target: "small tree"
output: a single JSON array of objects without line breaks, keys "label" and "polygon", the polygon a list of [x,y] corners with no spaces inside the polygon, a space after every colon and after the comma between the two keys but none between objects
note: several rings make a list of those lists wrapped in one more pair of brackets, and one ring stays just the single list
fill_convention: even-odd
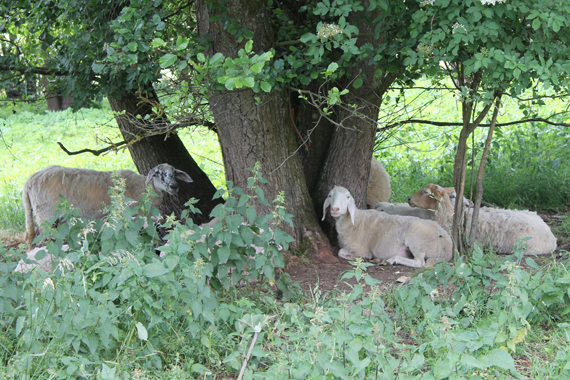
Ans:
[{"label": "small tree", "polygon": [[[534,0],[425,0],[420,2],[420,9],[415,12],[410,27],[410,34],[418,39],[418,45],[404,50],[406,64],[422,67],[436,82],[447,76],[454,84],[457,97],[462,105],[462,125],[454,166],[454,183],[459,199],[464,195],[467,149],[467,139],[480,124],[495,105],[488,136],[477,179],[477,195],[472,225],[467,227],[473,234],[482,197],[482,173],[497,117],[501,96],[516,98],[525,92],[530,92],[533,98],[538,100],[541,92],[546,90],[558,93],[568,88],[568,70],[570,66],[570,7],[566,1]],[[453,226],[453,238],[457,248],[463,249],[460,228],[463,212],[463,202],[456,202]]]}]

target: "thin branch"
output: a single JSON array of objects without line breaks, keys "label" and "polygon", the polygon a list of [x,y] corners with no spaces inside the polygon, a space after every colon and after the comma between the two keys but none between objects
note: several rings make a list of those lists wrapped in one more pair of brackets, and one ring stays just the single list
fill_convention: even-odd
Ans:
[{"label": "thin branch", "polygon": [[111,150],[115,150],[119,147],[128,143],[125,141],[123,141],[116,144],[113,144],[105,148],[99,150],[85,149],[84,149],[77,151],[72,152],[67,149],[61,142],[57,142],[57,143],[64,152],[69,155],[76,155],[84,153],[91,153],[96,156],[98,156],[103,153],[107,152]]},{"label": "thin branch", "polygon": [[[427,120],[423,120],[414,119],[410,120],[407,120],[391,124],[378,129],[378,131],[382,131],[390,129],[406,124],[425,124],[437,126],[460,126],[464,125],[460,122],[442,122]],[[550,125],[561,126],[566,127],[570,127],[570,123],[552,122],[547,119],[543,118],[529,118],[531,119],[526,119],[509,122],[502,123],[498,123],[494,126],[499,127],[521,124],[532,122],[543,122]],[[483,123],[478,125],[478,127],[489,127],[492,125],[488,123]]]}]

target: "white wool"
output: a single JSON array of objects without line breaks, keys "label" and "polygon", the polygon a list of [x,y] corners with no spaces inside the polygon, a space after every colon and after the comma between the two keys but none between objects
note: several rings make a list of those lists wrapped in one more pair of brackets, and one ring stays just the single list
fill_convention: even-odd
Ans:
[{"label": "white wool", "polygon": [[390,215],[374,210],[361,210],[356,208],[354,200],[347,189],[336,185],[330,192],[323,206],[323,219],[327,209],[330,205],[330,212],[334,219],[341,249],[338,256],[347,259],[354,259],[354,257],[387,259],[389,264],[400,264],[413,267],[421,267],[425,265],[434,265],[437,260],[450,260],[452,256],[452,241],[448,234],[437,223],[412,217]]},{"label": "white wool", "polygon": [[389,175],[382,164],[373,157],[371,161],[371,166],[367,192],[367,204],[371,209],[379,202],[385,202],[389,201],[391,194],[391,184]]},{"label": "white wool", "polygon": [[[508,254],[513,252],[516,243],[519,239],[531,237],[526,243],[528,248],[526,253],[539,255],[552,253],[557,247],[556,239],[547,224],[534,212],[528,211],[488,208],[484,207],[480,209],[474,242],[483,246],[491,246],[495,252]],[[439,223],[451,234],[454,209],[448,195],[441,186],[431,184],[426,187],[417,191],[409,200],[411,206],[429,209],[433,219]],[[465,213],[467,220],[466,226],[470,226],[474,209],[468,209]]]}]

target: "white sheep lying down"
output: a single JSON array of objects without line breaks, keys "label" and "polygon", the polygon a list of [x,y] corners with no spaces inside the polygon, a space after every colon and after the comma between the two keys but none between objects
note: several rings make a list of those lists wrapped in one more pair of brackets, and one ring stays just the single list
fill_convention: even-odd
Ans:
[{"label": "white sheep lying down", "polygon": [[[34,218],[39,227],[43,221],[52,219],[56,211],[55,207],[62,196],[79,211],[80,216],[87,218],[102,218],[104,207],[110,203],[108,192],[109,188],[113,186],[112,179],[113,171],[98,171],[89,169],[69,168],[54,165],[48,167],[33,174],[29,177],[24,186],[22,197],[26,218],[26,242],[31,244],[36,235]],[[147,176],[140,175],[130,170],[117,170],[118,175],[126,180],[126,189],[125,196],[135,201],[140,202],[148,184],[152,182],[153,190],[158,196],[152,198],[152,204],[156,207],[161,204],[163,193],[176,194],[179,186],[177,180],[193,182],[188,174],[167,164],[160,164],[149,171]]]},{"label": "white sheep lying down", "polygon": [[391,186],[390,177],[384,167],[379,161],[372,157],[371,161],[371,165],[367,191],[367,204],[369,208],[373,208],[379,202],[386,202],[390,199],[391,193]]},{"label": "white sheep lying down", "polygon": [[447,232],[442,229],[437,223],[412,217],[392,215],[374,210],[361,210],[356,208],[354,200],[349,191],[345,187],[335,186],[330,192],[323,206],[323,220],[330,205],[330,214],[334,219],[341,249],[338,256],[351,261],[354,257],[386,259],[389,264],[399,264],[414,267],[421,267],[425,265],[434,265],[437,260],[444,260],[449,261],[452,257],[452,242]]},{"label": "white sheep lying down", "polygon": [[[399,203],[379,202],[375,205],[374,209],[378,211],[384,212],[391,215],[411,216],[427,220],[433,220],[432,214],[427,209],[412,207],[407,203]],[[453,206],[455,206],[456,196],[456,190],[452,187],[445,187],[444,190],[449,196],[451,202]],[[469,200],[463,196],[464,207],[472,207],[473,203]]]},{"label": "white sheep lying down", "polygon": [[[480,209],[477,231],[473,242],[483,246],[491,246],[495,252],[508,254],[513,252],[516,242],[522,238],[530,237],[531,239],[526,242],[528,249],[526,253],[539,255],[551,253],[556,249],[557,245],[556,239],[548,226],[535,212],[527,211],[490,208],[485,207]],[[447,194],[442,187],[434,184],[429,184],[410,197],[409,204],[414,207],[418,207],[430,210],[432,217],[450,233],[452,227],[454,208]],[[470,225],[473,212],[473,208],[465,211],[467,219],[467,225]]]}]

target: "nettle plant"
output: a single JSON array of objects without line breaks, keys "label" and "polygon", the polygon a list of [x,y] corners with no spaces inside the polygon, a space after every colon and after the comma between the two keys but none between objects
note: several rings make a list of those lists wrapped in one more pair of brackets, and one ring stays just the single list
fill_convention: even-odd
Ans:
[{"label": "nettle plant", "polygon": [[[284,266],[283,256],[279,249],[287,249],[291,238],[277,227],[281,221],[292,222],[278,202],[272,215],[257,215],[253,201],[267,202],[256,182],[264,180],[256,170],[250,184],[251,196],[230,184],[226,204],[215,210],[220,220],[213,228],[194,226],[189,218],[187,226],[169,219],[163,225],[155,226],[151,217],[158,216],[158,211],[152,208],[150,198],[147,194],[138,206],[131,207],[130,200],[124,197],[124,182],[116,178],[105,220],[89,220],[82,218],[64,201],[59,207],[66,221],[54,229],[46,225],[47,251],[57,258],[52,273],[35,269],[25,274],[12,272],[17,262],[0,263],[0,288],[0,337],[9,344],[2,345],[0,357],[4,373],[9,376],[23,375],[33,376],[46,371],[54,378],[87,377],[111,371],[120,378],[127,378],[134,365],[161,369],[173,338],[199,347],[184,361],[191,364],[188,370],[203,373],[205,368],[201,363],[216,365],[221,363],[200,351],[218,329],[228,336],[229,306],[218,301],[219,291],[259,278],[275,282],[275,268]],[[156,229],[171,228],[168,244],[159,248],[167,254],[161,259],[156,248],[161,243]],[[251,312],[248,308],[233,307],[237,314]],[[232,348],[236,341],[226,339],[225,343]],[[65,242],[70,248],[64,253],[61,248]],[[117,363],[112,369],[108,362]],[[185,331],[183,338],[178,331]]]},{"label": "nettle plant", "polygon": [[[430,361],[438,378],[468,373],[474,369],[489,371],[498,374],[504,371],[519,377],[512,355],[519,353],[519,348],[532,328],[532,324],[538,322],[559,323],[569,313],[567,288],[568,272],[564,265],[559,265],[553,270],[541,269],[531,257],[524,257],[524,243],[522,240],[512,255],[503,257],[484,253],[477,245],[469,258],[458,256],[453,264],[445,263],[437,264],[434,270],[422,273],[396,292],[396,310],[399,323],[410,328],[413,333],[410,337],[421,343],[420,352],[429,352]],[[568,358],[559,352],[556,360],[560,359],[559,365],[561,369],[568,365]],[[561,328],[567,323],[560,323]]]}]

